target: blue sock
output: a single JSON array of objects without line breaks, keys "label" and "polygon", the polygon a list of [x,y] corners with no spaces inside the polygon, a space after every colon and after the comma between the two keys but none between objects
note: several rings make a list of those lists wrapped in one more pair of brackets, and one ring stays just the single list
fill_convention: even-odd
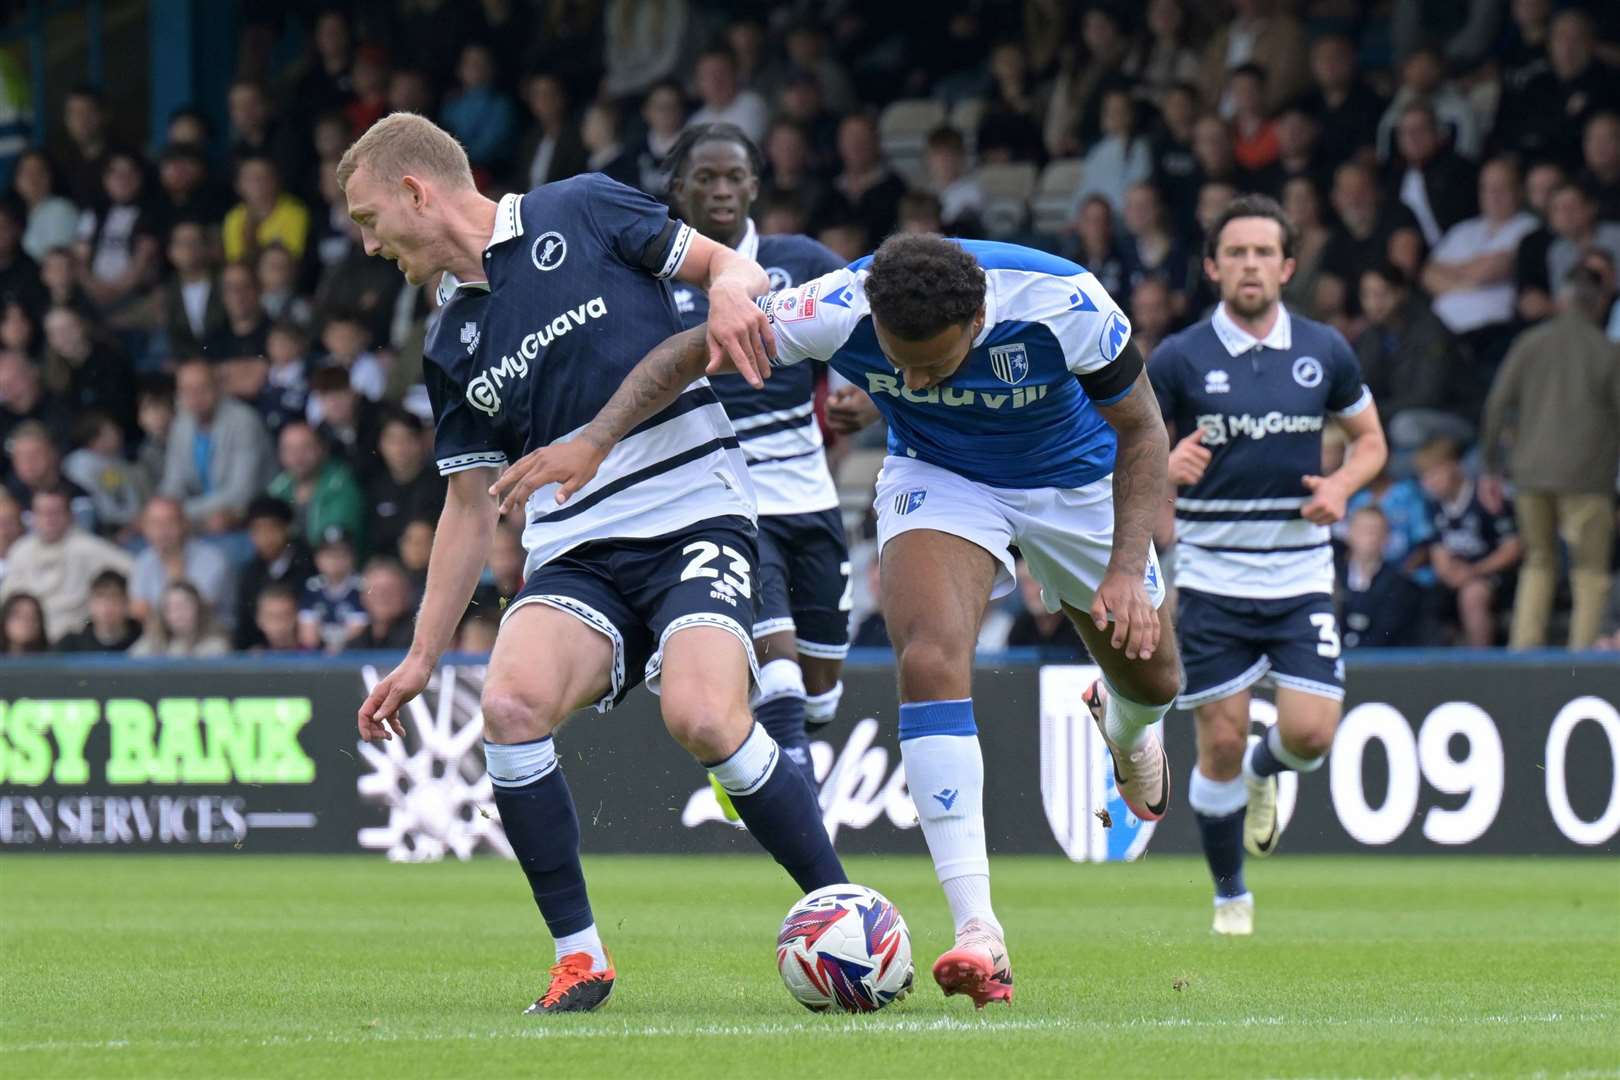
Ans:
[{"label": "blue sock", "polygon": [[1247,892],[1243,876],[1244,849],[1243,842],[1244,810],[1217,817],[1195,813],[1205,855],[1215,883],[1216,897],[1221,898],[1238,897]]},{"label": "blue sock", "polygon": [[580,828],[574,802],[556,757],[551,737],[520,744],[484,744],[487,766],[504,832],[529,882],[538,907],[554,939],[589,929],[594,923],[579,856]]},{"label": "blue sock", "polygon": [[780,749],[761,724],[756,722],[740,747],[726,760],[705,766],[728,793],[738,813],[752,835],[767,850],[805,892],[849,880],[825,830],[814,790],[799,769],[782,765]]},{"label": "blue sock", "polygon": [[780,659],[767,662],[760,668],[758,693],[753,710],[754,716],[793,764],[798,767],[814,790],[817,785],[806,728],[806,697],[801,670],[793,660]]}]

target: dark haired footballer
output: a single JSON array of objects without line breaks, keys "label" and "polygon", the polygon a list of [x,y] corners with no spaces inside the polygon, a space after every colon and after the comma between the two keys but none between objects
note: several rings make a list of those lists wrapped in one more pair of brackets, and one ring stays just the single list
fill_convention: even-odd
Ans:
[{"label": "dark haired footballer", "polygon": [[[832,721],[842,692],[841,669],[849,647],[850,565],[836,488],[828,467],[814,403],[816,373],[809,363],[784,370],[757,390],[739,375],[711,376],[710,383],[732,421],[755,489],[759,518],[758,558],[759,590],[752,629],[759,661],[759,686],[752,703],[755,717],[815,784],[805,725]],[[675,213],[700,233],[762,264],[774,290],[785,289],[841,268],[845,261],[816,241],[803,235],[760,235],[750,217],[762,169],[758,150],[738,126],[717,122],[689,127],[671,151],[670,195]],[[708,319],[708,297],[697,287],[677,283],[672,290],[682,324],[690,330]]]},{"label": "dark haired footballer", "polygon": [[[1336,329],[1289,313],[1278,297],[1293,271],[1294,229],[1277,202],[1252,194],[1233,201],[1208,231],[1204,267],[1222,297],[1212,317],[1166,339],[1153,354],[1152,378],[1168,427],[1181,437],[1169,459],[1178,537],[1175,568],[1187,684],[1178,704],[1195,713],[1199,757],[1188,790],[1215,885],[1214,931],[1228,936],[1253,933],[1253,901],[1242,874],[1244,849],[1259,857],[1273,852],[1282,824],[1277,812],[1278,773],[1320,768],[1333,741],[1343,698],[1343,666],[1333,601],[1334,565],[1328,527],[1344,517],[1347,499],[1379,473],[1387,453],[1378,415],[1352,350]],[[1249,735],[1251,689],[1262,681],[1276,685],[1277,721],[1264,738]],[[1343,467],[1322,477],[1322,429],[1328,420],[1337,423],[1351,440]]]},{"label": "dark haired footballer", "polygon": [[[1111,751],[1119,794],[1139,817],[1157,821],[1169,806],[1169,769],[1156,726],[1179,690],[1180,671],[1173,635],[1162,634],[1158,608],[1166,594],[1150,536],[1164,492],[1169,442],[1127,319],[1093,275],[1072,262],[1020,246],[919,235],[892,236],[871,257],[762,300],[775,332],[779,367],[820,359],[870,395],[889,425],[889,454],[876,487],[883,609],[899,662],[901,754],[919,820],[956,925],[956,944],[934,964],[935,979],[947,994],[967,993],[977,1005],[1012,998],[1012,973],[1003,932],[992,908],[982,808],[984,772],[971,693],[971,667],[977,630],[989,601],[1014,589],[1014,544],[1040,583],[1048,611],[1068,613],[1104,673],[1085,699]],[[578,438],[537,451],[507,471],[496,487],[515,503],[544,482],[558,481],[560,501],[585,484],[620,437],[670,402],[704,370],[703,330],[673,336],[646,357]]]}]

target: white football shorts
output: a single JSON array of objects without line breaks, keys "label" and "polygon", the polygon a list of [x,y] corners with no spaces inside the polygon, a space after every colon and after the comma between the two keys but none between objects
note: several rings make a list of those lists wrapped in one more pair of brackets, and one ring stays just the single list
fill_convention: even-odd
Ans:
[{"label": "white football shorts", "polygon": [[[928,529],[958,536],[987,550],[1000,564],[991,598],[1004,597],[1017,586],[1011,546],[1016,545],[1041,588],[1047,612],[1059,612],[1062,603],[1083,612],[1090,608],[1111,556],[1114,522],[1111,474],[1083,487],[1015,489],[990,487],[930,463],[889,455],[877,480],[876,493],[879,550],[897,535],[915,529]],[[1161,605],[1166,594],[1158,558],[1150,540],[1144,584],[1155,609]]]}]

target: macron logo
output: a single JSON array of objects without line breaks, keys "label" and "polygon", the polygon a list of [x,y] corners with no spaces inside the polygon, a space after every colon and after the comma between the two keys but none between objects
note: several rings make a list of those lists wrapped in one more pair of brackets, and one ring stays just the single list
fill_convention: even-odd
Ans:
[{"label": "macron logo", "polygon": [[958,798],[959,794],[959,789],[945,789],[932,795],[932,798],[938,801],[946,811],[951,810]]}]

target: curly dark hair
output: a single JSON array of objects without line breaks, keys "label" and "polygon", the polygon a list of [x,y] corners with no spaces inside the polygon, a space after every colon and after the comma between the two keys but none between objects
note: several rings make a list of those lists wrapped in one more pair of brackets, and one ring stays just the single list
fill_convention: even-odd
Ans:
[{"label": "curly dark hair", "polygon": [[872,257],[865,290],[874,319],[889,333],[907,342],[929,339],[949,327],[968,323],[977,315],[985,302],[986,282],[984,272],[972,255],[958,244],[936,234],[898,234],[887,239]]},{"label": "curly dark hair", "polygon": [[688,126],[667,155],[666,166],[671,177],[684,176],[692,152],[700,145],[711,142],[726,142],[733,143],[743,148],[754,176],[763,176],[764,164],[760,150],[744,131],[734,123],[714,122]]},{"label": "curly dark hair", "polygon": [[1294,258],[1297,238],[1295,226],[1277,201],[1269,196],[1258,194],[1245,194],[1233,200],[1212,224],[1206,235],[1205,244],[1205,257],[1215,260],[1221,234],[1227,224],[1236,219],[1257,217],[1276,221],[1280,227],[1283,258],[1288,259]]}]

